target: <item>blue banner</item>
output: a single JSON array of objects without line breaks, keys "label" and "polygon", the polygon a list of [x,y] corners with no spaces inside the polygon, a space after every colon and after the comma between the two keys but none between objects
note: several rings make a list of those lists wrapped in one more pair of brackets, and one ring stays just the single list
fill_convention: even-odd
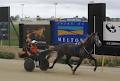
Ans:
[{"label": "blue banner", "polygon": [[52,40],[52,44],[65,43],[76,43],[80,41],[82,39],[83,40],[87,37],[88,33],[88,23],[87,22],[75,21],[52,21],[50,22],[51,24],[51,30]]}]

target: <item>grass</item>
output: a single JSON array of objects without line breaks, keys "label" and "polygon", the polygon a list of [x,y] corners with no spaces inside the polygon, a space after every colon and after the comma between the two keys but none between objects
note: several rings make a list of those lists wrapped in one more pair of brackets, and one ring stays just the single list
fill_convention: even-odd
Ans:
[{"label": "grass", "polygon": [[0,50],[0,58],[5,59],[14,59],[15,58],[15,54],[13,53],[5,52],[1,52]]},{"label": "grass", "polygon": [[19,44],[19,43],[18,39],[11,39],[10,41],[8,40],[3,40],[1,41],[1,45],[3,45],[8,46],[6,45],[10,46],[8,45],[13,46],[18,46]]},{"label": "grass", "polygon": [[[103,56],[105,57],[104,60],[104,65],[103,66],[113,67],[120,66],[120,57],[118,56]],[[100,58],[97,58],[97,60],[98,66],[102,66],[103,59],[102,56],[97,56]],[[89,62],[93,65],[94,65],[94,62],[93,61]]]},{"label": "grass", "polygon": [[[1,45],[7,45],[14,46],[18,46],[19,44],[19,40],[14,29],[13,28],[11,24],[10,25],[10,40],[1,40],[0,43],[1,41]],[[13,22],[15,28],[18,34],[19,34],[19,22]]]}]

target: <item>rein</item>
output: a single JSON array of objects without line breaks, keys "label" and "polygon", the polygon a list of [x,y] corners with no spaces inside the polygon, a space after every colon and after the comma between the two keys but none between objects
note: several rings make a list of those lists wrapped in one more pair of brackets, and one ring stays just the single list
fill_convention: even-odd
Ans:
[{"label": "rein", "polygon": [[92,53],[93,49],[92,49],[90,53],[89,52],[84,46],[83,48],[87,54],[90,54]]},{"label": "rein", "polygon": [[[83,48],[87,54],[91,54],[92,53],[93,49],[89,52],[84,45],[83,43]],[[93,34],[89,36],[85,43],[86,45],[87,40],[89,42],[90,41],[92,45],[92,41],[93,42],[90,37],[94,35]],[[91,48],[90,46],[89,48]]]}]

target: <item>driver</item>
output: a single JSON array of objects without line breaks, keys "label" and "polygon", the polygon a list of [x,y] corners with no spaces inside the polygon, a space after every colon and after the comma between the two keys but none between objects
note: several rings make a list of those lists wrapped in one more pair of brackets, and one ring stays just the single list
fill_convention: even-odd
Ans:
[{"label": "driver", "polygon": [[35,40],[34,39],[31,43],[30,50],[31,48],[31,52],[33,55],[38,53],[39,51],[39,50],[36,43],[38,42]]},{"label": "driver", "polygon": [[30,47],[29,55],[31,58],[35,60],[36,66],[36,67],[39,66],[39,63],[36,62],[40,59],[38,59],[39,50],[37,46],[37,41],[36,40],[32,40],[30,44],[30,45],[29,49]]}]

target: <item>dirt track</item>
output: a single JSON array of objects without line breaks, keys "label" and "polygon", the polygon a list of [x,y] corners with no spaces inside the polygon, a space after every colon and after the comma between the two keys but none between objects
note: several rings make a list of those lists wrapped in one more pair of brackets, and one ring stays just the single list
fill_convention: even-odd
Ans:
[{"label": "dirt track", "polygon": [[60,64],[56,64],[56,67],[55,65],[54,69],[46,71],[47,72],[40,71],[39,69],[35,69],[35,71],[33,72],[26,72],[23,67],[23,62],[25,61],[21,60],[8,60],[0,59],[0,81],[120,81],[120,68],[108,68],[104,67],[104,71],[102,73],[101,68],[98,68],[96,72],[93,72],[93,67],[87,66],[80,66],[76,73],[76,75],[72,75],[70,68],[66,65]]}]

